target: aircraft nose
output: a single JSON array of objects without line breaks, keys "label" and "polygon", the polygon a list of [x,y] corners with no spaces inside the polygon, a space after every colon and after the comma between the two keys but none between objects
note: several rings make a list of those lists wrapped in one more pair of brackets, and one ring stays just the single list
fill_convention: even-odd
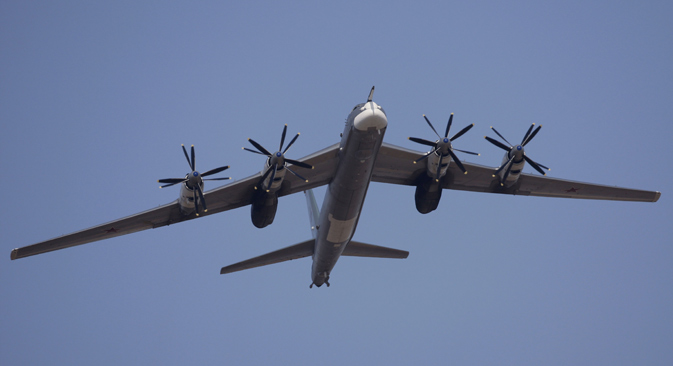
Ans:
[{"label": "aircraft nose", "polygon": [[368,102],[361,108],[361,112],[355,117],[354,121],[354,125],[357,130],[365,131],[372,127],[374,127],[378,130],[385,128],[387,125],[387,118],[380,106],[373,102]]}]

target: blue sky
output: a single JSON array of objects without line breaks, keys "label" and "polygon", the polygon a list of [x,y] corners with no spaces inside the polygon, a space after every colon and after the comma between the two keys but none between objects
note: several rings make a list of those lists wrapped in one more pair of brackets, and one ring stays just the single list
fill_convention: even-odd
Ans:
[{"label": "blue sky", "polygon": [[[673,5],[668,2],[385,2],[114,2],[110,3],[5,1],[0,4],[0,163],[3,169],[0,232],[0,364],[385,364],[486,364],[523,365],[668,364],[673,363],[673,268],[670,141],[673,88]],[[311,238],[303,194],[281,198],[275,223],[261,231],[252,225],[247,207],[194,221],[10,262],[10,250],[175,201],[179,189],[159,190],[156,180],[188,172],[179,144],[195,145],[199,170],[230,164],[229,175],[240,180],[261,170],[263,159],[240,149],[250,137],[268,147],[277,144],[285,122],[289,134],[302,133],[288,156],[295,159],[337,142],[349,110],[364,99],[375,84],[375,101],[385,108],[389,121],[385,142],[418,149],[407,137],[433,138],[421,114],[441,127],[453,111],[456,129],[475,122],[475,127],[454,144],[460,149],[481,152],[479,157],[459,155],[463,160],[496,167],[503,152],[482,139],[493,125],[510,140],[520,139],[532,122],[544,125],[526,153],[550,168],[553,177],[663,192],[658,203],[607,202],[507,196],[445,191],[438,210],[425,216],[414,211],[413,188],[372,183],[354,239],[411,251],[406,260],[342,258],[332,273],[331,288],[311,289],[309,258],[222,276],[220,267]],[[320,202],[325,188],[315,190]]]}]

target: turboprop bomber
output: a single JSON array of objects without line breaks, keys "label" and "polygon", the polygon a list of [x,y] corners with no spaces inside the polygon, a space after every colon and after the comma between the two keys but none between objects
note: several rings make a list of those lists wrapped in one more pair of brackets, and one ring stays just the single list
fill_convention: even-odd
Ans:
[{"label": "turboprop bomber", "polygon": [[[230,178],[202,178],[224,171],[228,166],[213,169],[201,174],[196,170],[194,146],[189,155],[183,145],[183,151],[191,170],[184,178],[171,178],[159,180],[165,187],[180,184],[179,199],[168,204],[80,231],[12,250],[12,260],[190,220],[249,205],[253,225],[261,229],[274,222],[279,197],[305,191],[311,227],[312,239],[221,268],[220,274],[224,274],[304,257],[312,257],[311,286],[329,285],[330,275],[340,256],[392,258],[407,258],[407,251],[358,242],[353,239],[370,182],[416,186],[415,199],[417,211],[426,215],[438,207],[443,191],[447,189],[503,194],[582,199],[655,202],[660,198],[661,192],[624,188],[551,178],[545,175],[547,167],[527,157],[524,147],[538,134],[541,126],[531,125],[520,144],[511,144],[493,127],[494,132],[507,144],[486,136],[486,140],[505,151],[501,164],[495,168],[461,161],[455,152],[476,155],[478,153],[453,148],[453,142],[474,127],[470,124],[449,138],[454,117],[451,113],[442,137],[427,117],[422,116],[438,138],[434,141],[410,136],[411,141],[432,148],[426,153],[383,142],[388,123],[387,115],[383,108],[373,101],[374,87],[366,101],[358,104],[349,113],[339,142],[295,161],[285,155],[298,138],[299,133],[286,145],[287,124],[283,129],[278,151],[272,152],[251,138],[247,141],[256,149],[242,148],[266,158],[261,171],[248,177],[205,192],[204,180],[222,180]],[[312,189],[327,185],[322,207],[318,208]],[[526,162],[541,175],[523,173]]]}]

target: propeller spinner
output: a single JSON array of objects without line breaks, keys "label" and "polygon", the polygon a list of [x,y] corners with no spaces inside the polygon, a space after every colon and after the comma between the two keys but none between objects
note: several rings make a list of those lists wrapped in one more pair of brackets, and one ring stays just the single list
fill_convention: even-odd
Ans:
[{"label": "propeller spinner", "polygon": [[439,139],[434,142],[419,138],[409,137],[409,140],[424,145],[433,147],[433,150],[415,161],[413,163],[417,163],[429,157],[431,154],[436,153],[439,155],[439,161],[436,173],[435,180],[439,181],[443,157],[449,156],[464,173],[467,174],[467,172],[463,165],[453,151],[457,151],[473,155],[480,155],[480,154],[453,148],[451,143],[471,129],[475,125],[473,124],[467,126],[450,138],[448,138],[454,114],[452,113],[447,123],[444,137],[440,136],[425,114],[423,115],[424,119]]},{"label": "propeller spinner", "polygon": [[185,183],[188,188],[193,191],[193,199],[195,207],[195,211],[197,216],[199,215],[199,207],[197,199],[197,194],[203,206],[204,212],[207,212],[207,208],[204,196],[202,190],[203,181],[215,181],[232,179],[229,177],[204,179],[202,178],[219,173],[229,168],[229,166],[225,166],[213,169],[201,174],[195,168],[195,152],[194,145],[191,146],[191,158],[188,154],[186,148],[182,145],[183,152],[192,171],[183,178],[170,178],[157,180],[160,183],[167,183],[159,188],[169,187],[179,183]]},{"label": "propeller spinner", "polygon": [[285,169],[302,180],[308,182],[308,180],[298,174],[287,166],[287,163],[300,167],[308,169],[313,169],[313,166],[299,161],[286,158],[285,154],[298,138],[300,133],[297,134],[283,150],[287,129],[287,124],[285,124],[281,137],[280,144],[278,151],[272,154],[260,144],[250,138],[248,140],[257,150],[250,149],[243,147],[244,150],[269,157],[268,158],[268,167],[262,176],[259,185],[261,186],[266,178],[271,175],[268,183],[265,189],[268,193],[276,175],[279,170]]}]

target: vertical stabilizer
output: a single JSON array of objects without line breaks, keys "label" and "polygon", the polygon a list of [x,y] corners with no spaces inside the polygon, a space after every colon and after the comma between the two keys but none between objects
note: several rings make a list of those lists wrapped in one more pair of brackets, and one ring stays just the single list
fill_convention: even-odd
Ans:
[{"label": "vertical stabilizer", "polygon": [[306,196],[307,204],[308,208],[310,225],[312,236],[315,240],[317,236],[317,232],[318,228],[317,225],[319,218],[319,211],[312,188],[304,192]]}]

